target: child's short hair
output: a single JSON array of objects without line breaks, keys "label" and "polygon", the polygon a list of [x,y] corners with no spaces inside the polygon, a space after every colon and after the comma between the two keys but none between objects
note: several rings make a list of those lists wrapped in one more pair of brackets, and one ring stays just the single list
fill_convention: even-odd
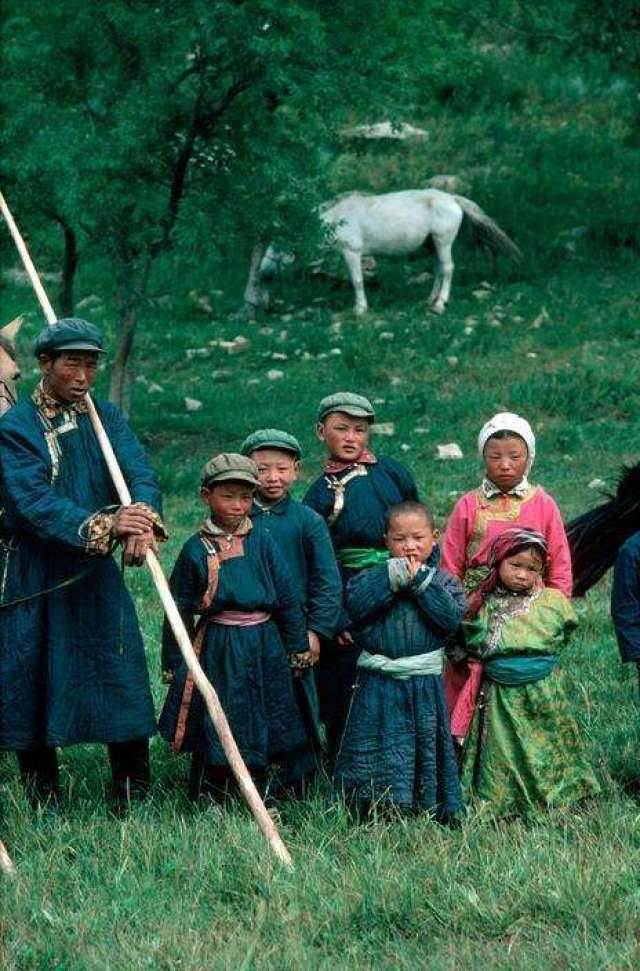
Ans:
[{"label": "child's short hair", "polygon": [[435,529],[435,521],[430,509],[422,502],[411,500],[407,500],[395,504],[389,507],[386,514],[385,521],[385,533],[388,532],[393,520],[400,515],[411,514],[417,514],[422,515],[432,531]]}]

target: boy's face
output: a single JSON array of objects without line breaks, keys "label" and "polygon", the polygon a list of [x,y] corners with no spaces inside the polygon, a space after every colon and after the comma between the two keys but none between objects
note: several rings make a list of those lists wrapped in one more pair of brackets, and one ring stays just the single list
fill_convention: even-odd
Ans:
[{"label": "boy's face", "polygon": [[499,439],[490,438],[484,448],[483,456],[488,478],[505,493],[520,483],[524,477],[528,460],[528,449],[523,439],[518,436]]},{"label": "boy's face", "polygon": [[434,529],[423,513],[399,513],[392,518],[385,536],[385,544],[392,557],[402,557],[422,563],[428,559],[432,552],[435,543],[438,537],[438,531]]},{"label": "boy's face", "polygon": [[253,451],[250,457],[257,464],[259,484],[258,495],[268,502],[275,503],[288,493],[289,489],[296,480],[299,466],[299,462],[293,453],[282,450],[270,448]]},{"label": "boy's face", "polygon": [[210,510],[213,520],[224,528],[234,528],[250,511],[254,493],[254,489],[250,484],[240,481],[229,480],[201,488],[201,499]]},{"label": "boy's face", "polygon": [[508,589],[518,593],[527,593],[535,587],[543,571],[543,560],[534,548],[528,548],[504,559],[499,566],[499,576],[504,586]]},{"label": "boy's face", "polygon": [[316,429],[317,437],[324,442],[331,457],[337,460],[345,462],[355,462],[368,445],[370,425],[367,419],[354,417],[342,412],[333,412],[326,416],[323,421],[318,423]]}]

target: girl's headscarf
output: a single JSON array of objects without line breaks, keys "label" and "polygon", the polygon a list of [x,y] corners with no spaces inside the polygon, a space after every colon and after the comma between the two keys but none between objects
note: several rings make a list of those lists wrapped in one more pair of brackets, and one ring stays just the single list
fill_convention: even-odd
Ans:
[{"label": "girl's headscarf", "polygon": [[487,598],[499,583],[499,568],[503,560],[529,548],[534,548],[541,558],[544,568],[548,558],[548,544],[543,535],[533,530],[520,527],[510,527],[501,532],[493,541],[489,549],[487,563],[489,574],[479,585],[472,595],[470,600],[467,618],[471,618],[476,615]]},{"label": "girl's headscarf", "polygon": [[528,451],[528,459],[525,471],[525,476],[529,473],[535,458],[536,442],[534,433],[530,425],[525,419],[514,413],[505,412],[494,415],[482,428],[478,437],[478,452],[482,459],[487,440],[499,432],[511,432],[519,436],[525,441]]}]

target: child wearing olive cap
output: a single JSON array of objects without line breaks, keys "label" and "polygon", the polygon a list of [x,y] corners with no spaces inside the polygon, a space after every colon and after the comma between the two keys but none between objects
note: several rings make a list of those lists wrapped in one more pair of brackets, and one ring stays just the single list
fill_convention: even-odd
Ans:
[{"label": "child wearing olive cap", "polygon": [[[200,529],[185,543],[172,573],[171,588],[201,664],[218,693],[238,747],[257,785],[264,789],[268,767],[279,759],[290,757],[307,745],[306,734],[293,693],[289,665],[304,667],[311,663],[304,617],[284,560],[269,534],[254,529],[249,514],[258,480],[255,463],[243,455],[227,453],[210,460],[202,471],[201,498],[209,512]],[[196,799],[203,795],[222,799],[232,780],[225,755],[204,705],[176,645],[171,629],[165,620],[162,649],[164,675],[171,685],[160,720],[160,731],[176,752],[193,752],[189,794]]]},{"label": "child wearing olive cap", "polygon": [[[328,528],[323,518],[314,511],[291,497],[289,490],[297,478],[301,455],[300,444],[294,436],[279,429],[269,428],[255,431],[245,439],[241,447],[242,454],[248,455],[256,464],[259,483],[250,513],[254,528],[268,533],[276,542],[290,571],[294,591],[305,615],[309,648],[315,664],[321,654],[321,642],[329,641],[335,633],[341,611],[342,597],[342,583]],[[321,752],[321,743],[318,729],[319,711],[316,683],[312,670],[295,672],[294,689],[309,738],[309,751],[285,766],[285,784],[295,791],[302,791],[315,772]]]},{"label": "child wearing olive cap", "polygon": [[[318,409],[316,431],[318,438],[324,442],[328,453],[323,474],[315,479],[303,501],[323,516],[329,526],[344,585],[360,570],[386,560],[388,556],[384,541],[387,511],[395,504],[408,500],[419,500],[412,474],[402,464],[387,458],[377,458],[368,448],[370,428],[375,419],[374,407],[366,397],[350,392],[338,392],[322,399]],[[358,653],[351,634],[349,617],[344,608],[336,639],[322,654],[318,670],[318,682],[322,716],[325,723],[330,759],[334,758],[342,735],[354,680]]]}]

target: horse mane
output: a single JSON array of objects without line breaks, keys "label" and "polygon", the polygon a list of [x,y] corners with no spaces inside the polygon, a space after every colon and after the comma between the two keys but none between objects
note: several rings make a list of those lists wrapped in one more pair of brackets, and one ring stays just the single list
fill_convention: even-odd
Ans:
[{"label": "horse mane", "polygon": [[571,554],[573,573],[573,596],[582,596],[597,583],[613,564],[619,550],[626,540],[640,529],[640,462],[632,466],[622,466],[615,494],[603,493],[606,501],[566,523],[566,528]]}]

